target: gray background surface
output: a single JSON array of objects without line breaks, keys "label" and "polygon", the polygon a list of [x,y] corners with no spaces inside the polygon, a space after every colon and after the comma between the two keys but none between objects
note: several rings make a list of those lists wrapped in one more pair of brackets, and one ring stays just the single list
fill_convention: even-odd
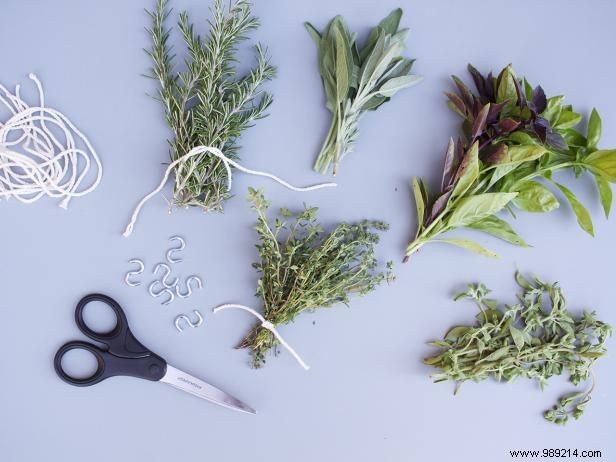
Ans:
[{"label": "gray background surface", "polygon": [[[549,95],[564,94],[584,115],[597,106],[604,120],[603,147],[616,146],[615,31],[616,4],[609,1],[480,1],[318,0],[310,1],[256,0],[255,10],[263,25],[254,36],[268,46],[280,73],[268,88],[276,94],[270,115],[241,138],[243,164],[270,171],[300,185],[322,180],[310,167],[329,123],[317,68],[315,47],[301,23],[309,19],[320,28],[335,14],[343,13],[352,29],[364,33],[395,6],[405,7],[404,25],[411,27],[409,55],[417,58],[417,71],[426,77],[423,83],[396,96],[392,102],[364,118],[357,151],[343,163],[337,189],[298,195],[263,179],[237,174],[234,181],[235,198],[227,202],[225,215],[204,215],[197,210],[168,212],[162,195],[148,203],[130,240],[120,235],[137,200],[160,180],[167,157],[167,130],[160,105],[145,95],[155,84],[141,77],[150,64],[142,48],[149,46],[144,9],[155,1],[3,0],[0,18],[1,81],[9,86],[22,82],[29,101],[34,102],[27,74],[35,71],[46,86],[48,104],[66,113],[90,137],[105,166],[103,182],[93,194],[74,200],[67,212],[48,199],[28,207],[13,201],[1,204],[0,461],[5,462],[44,461],[161,461],[165,460],[342,461],[507,461],[511,449],[569,448],[602,450],[604,460],[616,460],[614,430],[616,369],[613,355],[597,363],[598,389],[584,419],[563,429],[544,422],[540,413],[571,386],[564,377],[554,380],[543,394],[532,382],[466,384],[455,398],[452,384],[432,384],[421,359],[432,351],[425,342],[440,336],[449,326],[470,320],[476,311],[471,304],[453,303],[450,296],[470,281],[483,280],[504,300],[514,300],[514,268],[533,271],[547,279],[560,281],[573,309],[596,308],[603,319],[616,324],[613,292],[616,220],[605,221],[591,180],[564,179],[591,210],[597,232],[594,240],[579,229],[568,206],[547,215],[520,214],[514,226],[535,248],[521,250],[479,234],[474,237],[503,256],[497,262],[447,246],[427,247],[407,265],[397,264],[397,282],[351,304],[303,316],[282,332],[313,367],[305,373],[286,352],[268,362],[265,370],[250,370],[247,353],[231,348],[254,322],[246,313],[229,312],[213,317],[210,308],[224,301],[260,305],[253,295],[257,276],[249,264],[256,259],[254,218],[244,199],[248,186],[263,187],[276,206],[300,207],[303,201],[320,207],[323,223],[367,217],[384,219],[393,225],[378,248],[381,259],[399,261],[416,221],[408,184],[414,174],[436,183],[447,138],[456,133],[458,118],[446,107],[442,91],[451,89],[450,73],[464,76],[469,61],[482,70],[498,70],[510,62],[534,83],[541,83]],[[82,338],[73,321],[73,307],[82,294],[100,290],[122,302],[136,336],[172,364],[230,391],[259,410],[257,417],[234,413],[159,384],[123,378],[80,390],[57,379],[50,362],[57,347],[67,339]],[[169,235],[182,234],[189,244],[178,274],[200,273],[207,287],[191,298],[163,308],[142,287],[130,289],[121,282],[130,257],[142,257],[149,266],[163,259]],[[206,315],[205,326],[178,334],[171,323],[176,314],[196,308]],[[186,8],[203,28],[209,0],[173,0],[175,9]]]}]

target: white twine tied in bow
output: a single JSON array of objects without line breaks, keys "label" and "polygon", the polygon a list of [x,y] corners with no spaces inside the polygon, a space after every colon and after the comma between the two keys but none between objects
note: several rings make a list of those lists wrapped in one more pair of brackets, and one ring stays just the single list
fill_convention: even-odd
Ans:
[{"label": "white twine tied in bow", "polygon": [[240,309],[250,313],[261,321],[261,326],[271,332],[276,338],[292,355],[305,370],[309,370],[311,368],[302,359],[299,355],[282,337],[271,322],[266,320],[262,315],[255,310],[245,305],[233,304],[225,304],[217,307],[212,311],[215,313],[225,309]]},{"label": "white twine tied in bow", "polygon": [[[8,199],[13,197],[23,203],[33,203],[45,195],[54,198],[62,198],[59,206],[66,209],[72,198],[82,196],[94,190],[102,179],[102,165],[94,149],[86,137],[68,118],[58,111],[45,106],[44,92],[41,83],[33,73],[28,76],[34,82],[38,90],[40,102],[38,106],[29,107],[20,97],[20,85],[16,86],[14,95],[0,84],[0,102],[9,110],[10,118],[5,124],[0,123],[0,198],[4,197]],[[96,169],[96,175],[90,185],[84,188],[82,184],[94,165]]]},{"label": "white twine tied in bow", "polygon": [[304,192],[329,187],[337,186],[337,183],[325,183],[304,187],[296,187],[274,175],[269,173],[246,168],[223,154],[221,150],[215,147],[205,146],[199,146],[192,149],[183,156],[170,163],[164,174],[163,178],[158,187],[143,198],[139,203],[132,214],[131,219],[122,236],[127,237],[131,235],[135,224],[142,207],[147,201],[160,192],[168,180],[170,173],[177,165],[185,162],[192,157],[205,154],[209,154],[218,157],[223,163],[227,171],[227,176],[228,180],[227,191],[230,191],[232,186],[232,178],[231,165],[244,173],[270,178],[291,190],[299,192]]}]

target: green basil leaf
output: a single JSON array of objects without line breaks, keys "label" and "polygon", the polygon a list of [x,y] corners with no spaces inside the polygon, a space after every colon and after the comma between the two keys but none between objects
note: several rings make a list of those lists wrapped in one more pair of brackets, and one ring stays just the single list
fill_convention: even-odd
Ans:
[{"label": "green basil leaf", "polygon": [[519,145],[509,146],[502,159],[500,159],[496,165],[500,166],[505,165],[514,165],[535,160],[541,157],[548,152],[546,149],[538,145],[527,145]]},{"label": "green basil leaf", "polygon": [[508,164],[506,165],[499,165],[494,168],[488,185],[488,189],[492,187],[498,181],[509,173],[516,169],[519,166],[516,164]]},{"label": "green basil leaf", "polygon": [[516,206],[521,209],[530,212],[549,212],[559,207],[559,201],[553,193],[543,185],[534,181],[526,181],[521,183],[517,189],[518,195],[513,201]]},{"label": "green basil leaf", "polygon": [[413,179],[412,185],[416,207],[418,225],[418,229],[422,229],[423,225],[424,218],[425,212],[425,205],[423,196],[420,184],[417,178],[415,176]]},{"label": "green basil leaf", "polygon": [[579,114],[569,110],[565,110],[560,113],[558,120],[555,125],[556,128],[561,129],[571,128],[575,126],[581,122],[582,116]]},{"label": "green basil leaf", "polygon": [[539,144],[538,140],[537,140],[527,133],[521,131],[517,131],[512,133],[507,137],[512,141],[519,144],[528,145],[536,144],[535,145]]},{"label": "green basil leaf", "polygon": [[468,228],[479,230],[501,239],[515,245],[525,247],[529,247],[527,243],[517,234],[507,222],[493,215],[468,225]]},{"label": "green basil leaf", "polygon": [[593,107],[589,120],[587,132],[587,146],[591,151],[596,149],[601,136],[602,126],[602,122],[600,117],[597,111]]},{"label": "green basil leaf", "polygon": [[503,209],[507,204],[517,196],[517,193],[486,193],[464,198],[459,201],[455,209],[451,214],[447,223],[448,227],[462,227],[467,226],[473,223],[496,213]]},{"label": "green basil leaf", "polygon": [[475,181],[479,175],[478,143],[476,141],[467,152],[462,161],[458,171],[459,177],[457,181],[452,194],[452,198],[463,195]]},{"label": "green basil leaf", "polygon": [[594,175],[597,186],[599,192],[601,203],[606,217],[608,219],[611,208],[612,202],[612,196],[613,196],[611,187],[609,183],[603,176],[599,175]]},{"label": "green basil leaf", "polygon": [[564,100],[564,96],[555,96],[547,99],[547,106],[545,110],[541,115],[550,122],[552,126],[556,124],[562,110],[562,101]]},{"label": "green basil leaf", "polygon": [[481,255],[486,256],[490,258],[500,258],[497,254],[487,249],[473,241],[465,239],[453,238],[444,238],[442,239],[435,239],[434,242],[441,242],[450,244],[472,251]]},{"label": "green basil leaf", "polygon": [[611,150],[598,150],[593,152],[583,159],[583,162],[594,172],[604,176],[609,182],[616,182],[616,149]]},{"label": "green basil leaf", "polygon": [[386,97],[391,97],[400,90],[414,85],[421,81],[422,77],[418,75],[407,75],[405,76],[392,78],[387,81],[379,88],[378,93],[379,94]]},{"label": "green basil leaf", "polygon": [[511,66],[507,66],[501,73],[499,77],[499,82],[497,90],[496,101],[498,103],[503,103],[507,102],[514,103],[517,101],[517,95],[516,88],[514,80],[516,78]]},{"label": "green basil leaf", "polygon": [[579,226],[584,230],[592,236],[594,236],[594,230],[592,220],[590,215],[588,211],[584,206],[577,198],[574,193],[564,186],[560,184],[556,183],[557,186],[565,196],[571,205],[576,216]]}]

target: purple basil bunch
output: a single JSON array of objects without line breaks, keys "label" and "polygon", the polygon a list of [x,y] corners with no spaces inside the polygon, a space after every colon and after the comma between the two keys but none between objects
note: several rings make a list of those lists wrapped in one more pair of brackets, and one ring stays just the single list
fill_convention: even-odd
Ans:
[{"label": "purple basil bunch", "polygon": [[564,96],[547,97],[541,85],[534,87],[525,79],[518,78],[511,66],[507,66],[496,77],[489,73],[486,77],[469,64],[469,69],[476,91],[474,92],[457,77],[453,77],[457,93],[446,93],[449,107],[462,117],[461,136],[455,141],[451,139],[446,150],[443,173],[439,193],[432,197],[424,180],[415,178],[413,184],[418,220],[417,233],[407,248],[405,260],[428,242],[442,242],[456,245],[489,256],[497,256],[472,240],[440,237],[446,232],[459,228],[472,228],[489,234],[519,246],[527,246],[524,241],[498,213],[505,209],[513,212],[513,207],[530,212],[548,212],[560,206],[561,200],[552,192],[553,188],[570,204],[581,227],[590,234],[594,233],[592,221],[588,211],[571,190],[554,180],[553,175],[557,170],[570,169],[578,176],[584,172],[590,173],[595,179],[603,208],[607,217],[611,208],[612,192],[610,184],[616,181],[616,150],[602,150],[597,148],[601,133],[601,120],[597,110],[592,110],[585,133],[578,129],[583,117],[569,105],[563,103]]}]

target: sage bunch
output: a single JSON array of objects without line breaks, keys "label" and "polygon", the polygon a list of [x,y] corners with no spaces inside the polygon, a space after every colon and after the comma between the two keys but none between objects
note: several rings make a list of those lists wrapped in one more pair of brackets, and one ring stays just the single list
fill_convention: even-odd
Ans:
[{"label": "sage bunch", "polygon": [[[612,204],[612,192],[610,184],[616,181],[616,149],[598,149],[601,132],[601,119],[597,111],[593,109],[585,132],[578,128],[582,118],[561,96],[547,98],[541,86],[534,87],[525,79],[519,79],[511,66],[507,66],[496,78],[490,73],[485,77],[469,64],[468,68],[475,84],[476,92],[471,91],[458,77],[453,77],[458,93],[447,93],[448,104],[462,119],[462,136],[455,141],[451,139],[447,147],[439,193],[431,196],[425,180],[414,178],[413,185],[418,221],[417,234],[407,247],[405,261],[428,242],[442,242],[455,245],[492,257],[496,255],[473,241],[455,238],[440,238],[443,233],[459,228],[469,228],[487,233],[518,246],[527,246],[525,242],[504,219],[496,215],[505,208],[514,216],[514,208],[530,212],[548,212],[557,208],[563,199],[570,204],[581,228],[594,236],[592,219],[587,209],[569,188],[555,180],[554,175],[559,170],[573,171],[578,178],[582,173],[589,173],[596,183],[602,206],[607,218]],[[550,186],[563,197],[557,198]]]},{"label": "sage bunch", "polygon": [[400,90],[413,85],[420,81],[421,77],[410,73],[414,60],[403,57],[408,29],[399,29],[402,9],[395,9],[373,29],[362,47],[358,46],[356,33],[350,33],[342,17],[338,16],[332,19],[322,33],[309,23],[304,24],[318,47],[319,67],[326,98],[326,106],[332,114],[332,122],[321,150],[314,165],[315,170],[325,174],[331,169],[334,176],[343,157],[351,151],[358,135],[358,125],[361,115],[367,111],[374,111],[387,101]]},{"label": "sage bunch", "polygon": [[[260,191],[250,189],[249,199],[258,216],[256,230],[259,237],[258,249],[260,261],[252,265],[262,275],[257,285],[256,295],[261,298],[263,319],[276,326],[289,324],[301,313],[331,306],[341,303],[349,305],[351,294],[366,295],[384,281],[393,280],[390,261],[382,272],[376,258],[374,248],[379,241],[379,233],[389,228],[384,222],[365,220],[357,224],[340,223],[330,232],[325,232],[317,220],[317,208],[309,207],[298,213],[293,213],[285,208],[281,209],[278,217],[269,221],[266,215],[269,204]],[[272,332],[259,323],[245,337],[237,348],[250,348],[252,355],[252,363],[255,368],[263,366],[268,352],[277,347],[278,341]]]},{"label": "sage bunch", "polygon": [[[158,96],[164,107],[167,122],[173,134],[173,138],[170,142],[171,161],[179,160],[197,146],[206,146],[219,149],[229,159],[238,159],[237,140],[244,130],[266,115],[266,111],[272,101],[272,96],[261,89],[263,84],[276,74],[263,47],[257,43],[255,47],[256,65],[244,75],[238,76],[235,67],[237,60],[237,47],[247,39],[247,34],[258,27],[258,20],[251,13],[251,4],[245,0],[214,0],[209,32],[204,38],[197,34],[186,12],[180,12],[178,26],[187,48],[184,60],[185,70],[177,72],[174,68],[174,55],[169,44],[170,31],[164,24],[170,12],[167,6],[167,0],[158,0],[157,7],[150,15],[153,23],[150,32],[154,43],[149,53],[153,61],[152,76],[161,83]],[[224,201],[230,197],[228,186],[230,181],[228,168],[220,158],[206,153],[186,159],[177,164],[174,170],[176,180],[173,195],[173,203],[179,207],[196,206],[206,211],[222,211]]]},{"label": "sage bunch", "polygon": [[488,297],[490,290],[482,284],[470,284],[467,291],[456,296],[454,300],[465,299],[473,300],[479,308],[476,324],[452,327],[442,339],[430,343],[440,349],[439,353],[423,361],[442,371],[432,376],[435,382],[452,381],[457,382],[456,393],[460,384],[469,380],[477,382],[493,377],[497,380],[511,381],[519,377],[536,380],[542,389],[551,377],[568,373],[570,381],[575,385],[592,379],[593,386],[588,390],[563,396],[554,407],[544,413],[545,419],[556,424],[566,424],[570,416],[578,420],[590,400],[594,384],[592,368],[595,361],[606,354],[606,342],[612,331],[609,325],[597,319],[594,311],[585,311],[578,317],[568,310],[562,290],[557,284],[548,284],[536,277],[532,282],[516,272],[516,279],[522,290],[518,297],[518,303],[500,308],[496,300]]}]

